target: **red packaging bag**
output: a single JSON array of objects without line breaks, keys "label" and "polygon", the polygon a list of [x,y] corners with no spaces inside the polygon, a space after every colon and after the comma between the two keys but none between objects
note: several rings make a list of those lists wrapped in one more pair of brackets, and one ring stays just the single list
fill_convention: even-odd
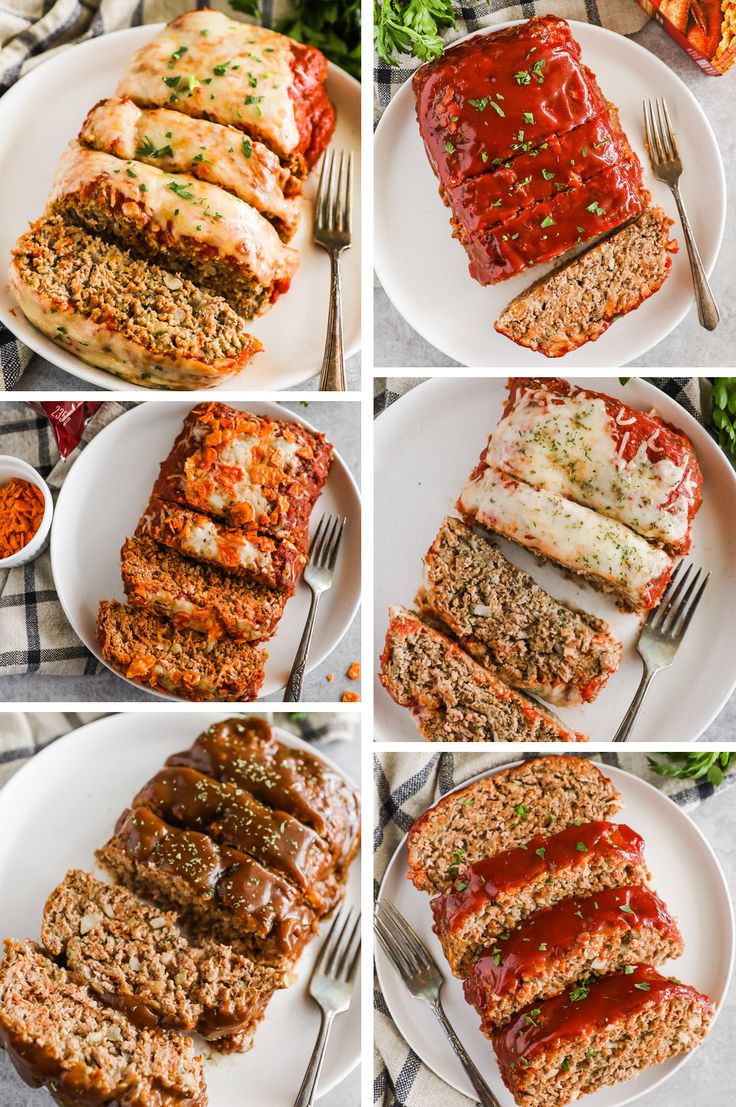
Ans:
[{"label": "red packaging bag", "polygon": [[49,420],[60,452],[61,458],[65,460],[80,443],[85,426],[101,406],[101,402],[75,401],[45,401],[41,402],[28,402],[28,406]]},{"label": "red packaging bag", "polygon": [[663,26],[672,39],[687,52],[707,75],[719,76],[726,72],[736,60],[736,0],[638,0],[641,7]]}]

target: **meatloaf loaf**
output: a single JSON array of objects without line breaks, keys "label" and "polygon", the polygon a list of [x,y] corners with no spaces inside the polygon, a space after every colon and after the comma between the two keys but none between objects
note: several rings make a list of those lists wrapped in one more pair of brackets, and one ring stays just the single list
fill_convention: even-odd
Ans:
[{"label": "meatloaf loaf", "polygon": [[560,1107],[602,1087],[632,1078],[648,1066],[694,1049],[705,1036],[716,1011],[710,999],[693,988],[662,976],[647,965],[638,965],[633,971],[607,976],[526,1009],[494,1037],[493,1043],[501,1074],[519,1107]]},{"label": "meatloaf loaf", "polygon": [[138,1027],[164,1027],[199,1033],[221,1050],[248,1049],[273,992],[287,983],[281,971],[255,964],[233,952],[230,947],[210,940],[200,947],[193,946],[182,936],[174,914],[143,903],[124,887],[101,882],[88,873],[73,869],[52,893],[45,906],[41,936],[47,954],[63,961],[72,980],[87,986],[102,1002],[124,1012]]},{"label": "meatloaf loaf", "polygon": [[621,649],[602,620],[552,599],[529,575],[508,561],[497,548],[456,519],[446,517],[435,540],[424,559],[424,584],[416,599],[420,612],[443,622],[463,647],[484,667],[510,685],[561,706],[593,701],[619,666]]},{"label": "meatloaf loaf", "polygon": [[45,1087],[60,1107],[98,1107],[115,1104],[127,1107],[206,1107],[207,1099],[201,1057],[195,1055],[192,1040],[172,1031],[138,1028],[122,1013],[103,1005],[86,986],[74,982],[66,971],[51,960],[34,943],[5,940],[5,956],[0,965],[0,1041],[22,1079],[33,1087]]},{"label": "meatloaf loaf", "polygon": [[480,779],[443,797],[412,824],[407,837],[408,877],[419,890],[442,892],[457,875],[459,868],[524,844],[532,837],[569,827],[577,822],[605,821],[622,809],[622,798],[610,779],[591,761],[579,756],[553,755],[533,758]]},{"label": "meatloaf loaf", "polygon": [[591,894],[601,890],[646,882],[649,876],[644,859],[642,838],[627,825],[598,821],[572,826],[548,837],[536,834],[524,845],[460,868],[449,891],[441,893],[431,901],[435,929],[453,973],[464,979],[476,954],[488,947],[497,948],[502,935],[518,926],[537,910],[551,906],[568,897]]},{"label": "meatloaf loaf", "polygon": [[[570,730],[553,715],[506,686],[496,677],[478,664],[455,643],[403,607],[395,606],[390,609],[390,621],[381,662],[380,681],[396,703],[413,710],[421,732],[433,740],[480,741],[583,741],[584,737]],[[424,712],[429,712],[429,729],[426,725]]]},{"label": "meatloaf loaf", "polygon": [[483,1033],[490,1034],[503,1026],[524,1007],[567,991],[592,975],[631,971],[631,966],[641,963],[656,966],[683,953],[684,945],[676,923],[655,893],[643,886],[601,890],[589,896],[566,898],[552,907],[534,913],[506,939],[474,956],[464,983],[465,998],[479,1013]]},{"label": "meatloaf loaf", "polygon": [[25,315],[39,330],[89,364],[105,369],[133,384],[149,387],[186,390],[213,386],[244,369],[262,345],[248,333],[243,320],[222,296],[201,290],[187,278],[130,255],[128,251],[73,224],[66,223],[57,215],[39,220],[15,244],[9,275],[10,285]]}]

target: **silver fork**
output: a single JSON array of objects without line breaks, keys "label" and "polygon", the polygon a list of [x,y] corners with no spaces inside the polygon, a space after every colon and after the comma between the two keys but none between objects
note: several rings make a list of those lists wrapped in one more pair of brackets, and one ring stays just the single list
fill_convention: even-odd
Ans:
[{"label": "silver fork", "polygon": [[383,898],[376,906],[374,914],[374,928],[378,941],[413,996],[426,1002],[432,1009],[471,1082],[482,1107],[500,1107],[499,1102],[472,1061],[445,1014],[440,999],[443,978],[436,964],[415,932],[406,920],[390,902]]},{"label": "silver fork", "polygon": [[644,670],[638,690],[612,741],[620,744],[627,740],[653,677],[659,672],[672,664],[683,637],[697,608],[711,574],[707,573],[699,585],[703,570],[699,568],[691,580],[693,566],[689,565],[681,577],[680,573],[683,565],[682,561],[675,570],[660,605],[650,613],[640,632],[637,649],[644,663]]},{"label": "silver fork", "polygon": [[332,586],[335,565],[347,519],[336,516],[328,516],[322,515],[308,550],[308,561],[303,574],[303,578],[310,588],[312,594],[308,616],[285,691],[284,702],[296,702],[300,700],[304,674],[319,600],[322,593]]},{"label": "silver fork", "polygon": [[321,1009],[321,1025],[310,1061],[293,1107],[312,1107],[332,1024],[335,1016],[349,1009],[359,958],[360,944],[360,914],[353,908],[343,907],[333,924],[310,979],[309,993]]},{"label": "silver fork", "polygon": [[329,149],[324,156],[321,172],[316,206],[314,236],[315,242],[329,253],[331,265],[330,299],[326,340],[319,384],[319,391],[346,391],[342,325],[342,295],[340,257],[343,250],[351,247],[353,154],[342,151],[337,156]]},{"label": "silver fork", "polygon": [[682,173],[682,164],[666,101],[660,97],[655,101],[644,101],[644,121],[646,142],[655,176],[671,189],[676,202],[682,225],[692,272],[699,321],[704,328],[714,331],[720,319],[720,314],[708,282],[699,252],[684,205],[679,188],[679,180]]}]

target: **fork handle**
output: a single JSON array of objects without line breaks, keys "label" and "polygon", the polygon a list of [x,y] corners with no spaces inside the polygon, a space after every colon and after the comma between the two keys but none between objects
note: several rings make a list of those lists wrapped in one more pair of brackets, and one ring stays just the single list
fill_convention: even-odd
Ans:
[{"label": "fork handle", "polygon": [[613,739],[614,744],[626,742],[636,719],[649,686],[657,670],[650,670],[645,667],[637,692]]},{"label": "fork handle", "polygon": [[319,594],[313,591],[307,620],[297,651],[289,679],[287,684],[283,702],[296,702],[300,700],[305,669],[307,661],[319,598]]},{"label": "fork handle", "polygon": [[335,1013],[322,1011],[320,1028],[311,1057],[300,1088],[293,1107],[312,1107],[325,1055],[327,1043]]},{"label": "fork handle", "polygon": [[673,185],[672,190],[677,206],[680,217],[690,262],[698,316],[701,326],[711,331],[717,327],[720,319],[720,314],[707,279],[696,241],[691,228],[690,222],[681,197],[679,187]]},{"label": "fork handle", "polygon": [[433,1010],[457,1056],[471,1081],[481,1107],[500,1107],[499,1102],[470,1057],[446,1016],[439,1000],[431,1005]]},{"label": "fork handle", "polygon": [[346,388],[342,320],[342,288],[339,250],[330,252],[331,272],[330,294],[326,341],[319,383],[319,390],[344,392]]}]

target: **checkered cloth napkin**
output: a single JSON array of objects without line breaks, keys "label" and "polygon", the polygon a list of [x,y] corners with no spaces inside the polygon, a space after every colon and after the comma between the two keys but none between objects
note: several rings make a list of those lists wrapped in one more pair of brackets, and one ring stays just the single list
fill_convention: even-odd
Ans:
[{"label": "checkered cloth napkin", "polygon": [[[374,868],[377,892],[389,861],[414,820],[446,793],[478,774],[518,758],[508,754],[464,753],[460,756],[450,753],[427,754],[423,753],[384,753],[374,759],[374,799],[377,822],[374,833]],[[408,1046],[393,1022],[378,983],[374,978],[375,1039],[376,1054],[375,1061],[374,1102],[382,1107],[470,1107],[470,1100],[452,1089],[432,1073]],[[635,753],[606,753],[593,755],[592,760],[630,772],[660,789],[685,811],[691,812],[716,791],[712,784],[664,778],[651,771],[646,755]],[[736,770],[731,769],[717,791],[736,787]]]}]

